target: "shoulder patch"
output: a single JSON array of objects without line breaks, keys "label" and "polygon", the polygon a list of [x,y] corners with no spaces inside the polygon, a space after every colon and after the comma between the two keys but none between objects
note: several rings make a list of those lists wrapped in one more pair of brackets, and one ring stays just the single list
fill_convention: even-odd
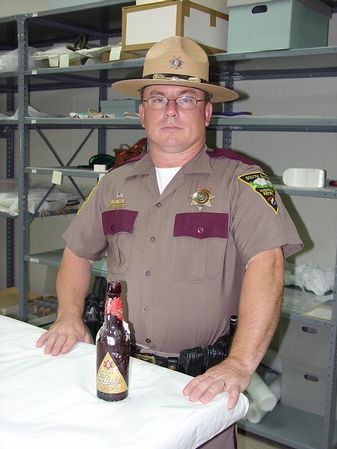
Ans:
[{"label": "shoulder patch", "polygon": [[268,206],[272,208],[275,214],[279,213],[278,212],[278,206],[275,197],[275,190],[273,185],[269,178],[266,174],[258,172],[250,173],[244,175],[238,176],[238,180],[250,186],[254,192],[260,196],[265,201]]}]

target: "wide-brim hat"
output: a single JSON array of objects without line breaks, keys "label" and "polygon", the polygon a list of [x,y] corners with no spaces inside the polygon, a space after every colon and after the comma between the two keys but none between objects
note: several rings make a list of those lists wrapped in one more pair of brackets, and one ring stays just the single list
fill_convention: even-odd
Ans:
[{"label": "wide-brim hat", "polygon": [[131,79],[119,81],[112,84],[112,89],[117,92],[133,98],[140,98],[140,92],[144,87],[152,85],[169,85],[190,87],[199,89],[206,92],[212,96],[211,103],[231,101],[237,99],[239,95],[233,90],[217,85],[209,84],[209,63],[207,54],[199,45],[189,38],[178,36],[173,36],[165,39],[153,45],[147,52],[144,63],[142,79]]}]

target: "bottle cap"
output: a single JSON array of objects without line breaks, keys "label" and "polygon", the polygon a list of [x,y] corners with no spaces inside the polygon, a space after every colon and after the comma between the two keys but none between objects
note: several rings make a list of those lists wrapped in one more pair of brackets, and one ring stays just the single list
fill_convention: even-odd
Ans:
[{"label": "bottle cap", "polygon": [[121,282],[119,281],[112,281],[107,283],[107,293],[111,295],[111,294],[115,295],[116,294],[120,294],[121,292]]}]

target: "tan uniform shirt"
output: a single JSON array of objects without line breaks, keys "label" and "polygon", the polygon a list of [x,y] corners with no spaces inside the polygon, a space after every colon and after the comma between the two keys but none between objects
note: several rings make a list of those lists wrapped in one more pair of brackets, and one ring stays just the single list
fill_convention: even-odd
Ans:
[{"label": "tan uniform shirt", "polygon": [[[183,349],[215,343],[218,337],[228,332],[230,314],[237,313],[241,285],[246,265],[252,256],[275,247],[282,247],[286,257],[302,248],[301,241],[293,224],[278,195],[274,196],[272,186],[259,167],[228,158],[218,151],[209,154],[205,147],[197,156],[182,167],[163,192],[159,194],[154,166],[148,153],[138,161],[129,163],[108,173],[98,184],[64,235],[68,246],[76,255],[96,261],[107,253],[108,278],[127,281],[127,317],[137,342],[155,351],[177,354]],[[193,199],[198,189],[206,189],[206,205],[202,195]]]}]

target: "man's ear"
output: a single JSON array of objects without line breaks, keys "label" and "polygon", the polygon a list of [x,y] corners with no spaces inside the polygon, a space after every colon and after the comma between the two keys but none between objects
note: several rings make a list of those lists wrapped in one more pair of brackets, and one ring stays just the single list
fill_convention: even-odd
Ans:
[{"label": "man's ear", "polygon": [[142,127],[145,128],[144,121],[144,105],[141,103],[140,102],[139,109],[139,116],[140,122]]},{"label": "man's ear", "polygon": [[205,125],[206,127],[210,125],[209,124],[213,110],[213,107],[211,102],[207,102],[205,106]]}]

